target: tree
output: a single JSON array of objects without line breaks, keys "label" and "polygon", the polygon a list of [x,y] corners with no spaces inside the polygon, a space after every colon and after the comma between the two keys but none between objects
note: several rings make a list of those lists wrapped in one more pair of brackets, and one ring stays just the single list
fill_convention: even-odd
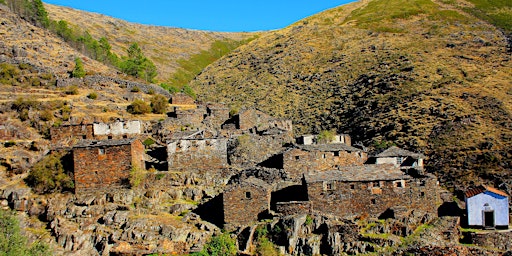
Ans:
[{"label": "tree", "polygon": [[82,78],[86,75],[86,71],[85,71],[83,63],[81,59],[82,58],[76,57],[75,60],[75,67],[72,72],[72,77],[78,78]]},{"label": "tree", "polygon": [[149,113],[151,112],[151,108],[149,104],[148,104],[142,100],[138,99],[135,99],[127,108],[127,112],[131,113],[132,114],[144,114]]},{"label": "tree", "polygon": [[162,114],[166,112],[168,104],[168,100],[165,96],[158,94],[152,97],[150,101],[151,101],[151,106],[153,113],[158,114]]},{"label": "tree", "polygon": [[26,238],[21,234],[19,223],[14,214],[4,210],[0,210],[0,255],[29,255],[27,256],[35,255],[51,255],[52,253],[47,245],[38,241],[34,242],[32,245],[28,245]]},{"label": "tree", "polygon": [[124,61],[120,63],[120,69],[125,73],[136,77],[141,78],[149,82],[152,82],[157,73],[156,67],[153,62],[146,57],[144,55],[137,43],[133,43],[127,50],[128,56],[124,58]]},{"label": "tree", "polygon": [[39,162],[34,165],[31,170],[29,174],[25,180],[27,184],[33,188],[35,192],[42,193],[47,193],[66,190],[68,191],[74,189],[74,184],[72,179],[69,175],[65,173],[64,167],[61,160],[62,155],[58,154],[50,154]]}]

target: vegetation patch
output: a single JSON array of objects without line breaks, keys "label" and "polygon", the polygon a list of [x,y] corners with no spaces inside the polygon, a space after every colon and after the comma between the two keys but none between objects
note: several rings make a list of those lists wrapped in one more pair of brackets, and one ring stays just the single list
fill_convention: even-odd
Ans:
[{"label": "vegetation patch", "polygon": [[28,243],[24,235],[22,234],[18,219],[16,218],[15,214],[5,210],[0,209],[0,255],[24,255],[28,256],[51,255],[53,254],[49,246],[41,241],[36,241],[31,244]]},{"label": "vegetation patch", "polygon": [[33,166],[25,181],[28,185],[32,187],[35,192],[40,193],[50,193],[60,191],[73,191],[74,187],[74,184],[71,171],[64,169],[63,161],[64,155],[57,153],[53,153],[48,155]]}]

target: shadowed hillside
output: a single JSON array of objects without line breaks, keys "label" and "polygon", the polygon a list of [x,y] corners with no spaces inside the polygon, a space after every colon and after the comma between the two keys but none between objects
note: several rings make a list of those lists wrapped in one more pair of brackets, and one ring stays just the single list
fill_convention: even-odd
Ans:
[{"label": "shadowed hillside", "polygon": [[220,101],[229,104],[234,111],[245,106],[255,106],[274,115],[292,117],[298,133],[311,133],[334,128],[342,132],[349,132],[354,139],[372,148],[382,148],[394,143],[407,148],[425,152],[430,158],[430,171],[441,174],[441,180],[448,186],[487,181],[497,186],[506,181],[511,189],[512,153],[510,149],[512,142],[512,70],[510,42],[506,35],[510,30],[508,23],[497,21],[492,17],[504,17],[501,21],[511,20],[510,3],[503,3],[494,8],[479,8],[478,1],[384,0],[358,2],[332,9],[299,22],[287,28],[270,33],[240,48],[204,70],[192,84],[203,101]]}]

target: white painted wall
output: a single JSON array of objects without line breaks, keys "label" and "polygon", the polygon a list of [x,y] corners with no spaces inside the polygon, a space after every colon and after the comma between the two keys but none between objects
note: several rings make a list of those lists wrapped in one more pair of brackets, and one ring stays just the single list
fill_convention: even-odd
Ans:
[{"label": "white painted wall", "polygon": [[489,207],[494,211],[495,225],[500,226],[509,226],[509,208],[508,197],[504,197],[487,191],[485,192],[466,199],[466,205],[468,217],[468,225],[473,226],[483,226],[483,212],[485,204],[489,204]]},{"label": "white painted wall", "polygon": [[97,123],[93,124],[93,131],[94,135],[113,135],[136,134],[141,134],[142,132],[142,125],[140,121],[128,121],[124,122],[116,122],[111,124],[101,123]]}]

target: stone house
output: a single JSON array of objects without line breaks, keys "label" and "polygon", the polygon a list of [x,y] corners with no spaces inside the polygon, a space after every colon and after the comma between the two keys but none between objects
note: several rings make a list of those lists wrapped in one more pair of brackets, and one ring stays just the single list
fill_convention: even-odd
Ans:
[{"label": "stone house", "polygon": [[[318,144],[318,135],[301,135],[303,136],[299,136],[296,140],[297,144],[307,145]],[[337,134],[336,136],[335,134],[333,141],[332,141],[328,143],[333,143],[335,144],[340,143],[345,144],[351,146],[351,137],[347,134]]]},{"label": "stone house", "polygon": [[237,183],[231,184],[225,189],[222,196],[223,200],[223,210],[225,227],[227,228],[245,225],[248,225],[259,220],[261,216],[266,214],[270,208],[271,185],[259,179],[251,177]]},{"label": "stone house", "polygon": [[416,153],[399,148],[395,146],[393,146],[378,154],[373,157],[376,164],[393,164],[400,167],[402,169],[416,169],[423,170],[423,161],[426,157],[422,154]]},{"label": "stone house", "polygon": [[123,139],[121,140],[110,140],[94,141],[86,140],[81,142],[73,147],[73,162],[75,185],[75,193],[106,190],[129,187],[130,170],[135,169],[144,169],[144,145],[137,139]]},{"label": "stone house", "polygon": [[304,173],[313,172],[320,172],[330,170],[334,170],[346,166],[361,166],[367,161],[367,153],[357,148],[352,147],[346,144],[338,143],[336,144],[322,144],[300,145],[295,145],[282,153],[283,169],[289,174],[292,179],[300,179]]},{"label": "stone house", "polygon": [[188,139],[178,139],[168,143],[167,146],[168,166],[169,170],[176,171],[207,171],[224,169],[228,167],[227,138],[190,138]]},{"label": "stone house", "polygon": [[130,121],[118,121],[109,124],[105,123],[93,123],[93,129],[94,139],[98,140],[111,139],[121,139],[132,138],[143,133],[143,129],[141,121],[135,120]]},{"label": "stone house", "polygon": [[503,228],[507,229],[509,225],[509,196],[504,192],[494,188],[486,186],[479,186],[465,192],[465,198],[468,221],[468,225],[471,226],[487,228]]},{"label": "stone house", "polygon": [[255,133],[259,131],[263,131],[273,127],[281,129],[287,131],[292,131],[293,128],[292,121],[288,119],[275,118],[259,110],[255,109],[246,109],[239,112],[239,113],[235,118],[236,124],[236,128],[243,131],[250,131]]},{"label": "stone house", "polygon": [[400,209],[419,210],[436,215],[438,198],[437,179],[432,175],[419,176],[415,177],[406,174],[394,165],[366,165],[362,166],[345,167],[339,170],[320,172],[312,174],[306,174],[304,178],[306,183],[308,198],[311,203],[311,208],[313,212],[332,215],[344,218],[352,218],[360,216],[383,217],[387,212]]}]

